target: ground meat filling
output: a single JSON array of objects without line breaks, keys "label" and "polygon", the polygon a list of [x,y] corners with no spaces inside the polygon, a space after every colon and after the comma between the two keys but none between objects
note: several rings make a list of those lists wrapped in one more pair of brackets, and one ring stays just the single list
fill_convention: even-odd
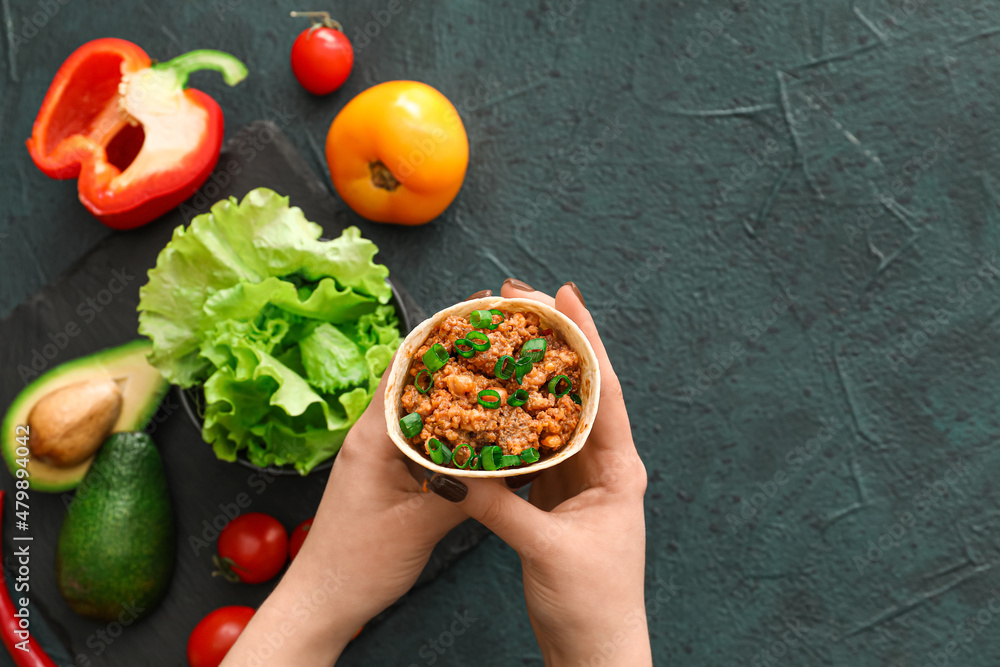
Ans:
[{"label": "ground meat filling", "polygon": [[[576,392],[580,385],[580,360],[578,355],[550,329],[541,329],[536,313],[504,312],[504,321],[494,330],[474,329],[488,336],[491,344],[489,350],[477,351],[471,359],[455,355],[433,375],[433,384],[427,394],[419,393],[411,380],[426,367],[421,357],[433,344],[440,343],[451,355],[456,340],[474,330],[466,317],[450,316],[439,325],[415,353],[410,370],[410,381],[402,393],[401,405],[408,413],[419,412],[423,421],[423,430],[409,442],[426,454],[426,443],[431,438],[437,438],[453,449],[462,443],[469,443],[478,451],[487,445],[499,445],[505,454],[517,455],[526,449],[535,447],[544,455],[557,451],[568,442],[580,418],[581,407],[567,395],[557,399],[547,388],[549,380],[558,375],[567,375]],[[529,340],[543,336],[547,342],[546,355],[518,384],[515,378],[504,380],[495,377],[494,370],[498,358],[504,354],[517,358],[522,345]],[[485,389],[494,389],[501,395],[501,408],[490,409],[478,404],[478,393]],[[519,407],[507,406],[507,397],[520,387],[530,393],[526,404]]]}]

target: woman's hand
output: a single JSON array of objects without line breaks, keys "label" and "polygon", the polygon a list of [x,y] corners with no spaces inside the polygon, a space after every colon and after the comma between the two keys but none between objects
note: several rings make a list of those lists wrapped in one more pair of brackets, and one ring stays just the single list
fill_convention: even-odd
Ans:
[{"label": "woman's hand", "polygon": [[[349,432],[336,460],[307,540],[275,590],[262,605],[227,656],[223,666],[269,665],[276,666],[331,665],[361,626],[406,593],[416,581],[438,541],[468,516],[453,504],[424,489],[424,470],[405,457],[388,437],[384,414],[386,372],[367,410]],[[485,290],[469,298],[491,295]]]},{"label": "woman's hand", "polygon": [[502,296],[530,298],[552,305],[576,322],[587,336],[599,359],[601,376],[600,408],[585,448],[565,462],[541,472],[530,488],[530,503],[523,500],[502,483],[491,480],[475,480],[436,476],[428,485],[496,533],[521,556],[527,612],[548,666],[592,664],[591,659],[602,655],[601,664],[635,667],[652,664],[644,601],[645,535],[643,501],[647,475],[634,445],[621,388],[590,315],[576,286],[568,282],[553,298],[509,279],[502,290]]}]

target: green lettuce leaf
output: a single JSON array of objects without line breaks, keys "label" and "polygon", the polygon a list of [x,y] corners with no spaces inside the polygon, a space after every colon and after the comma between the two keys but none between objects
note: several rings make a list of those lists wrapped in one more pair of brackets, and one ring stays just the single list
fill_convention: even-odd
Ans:
[{"label": "green lettuce leaf", "polygon": [[177,227],[140,292],[139,331],[154,342],[150,360],[170,381],[183,387],[203,386],[206,402],[203,435],[220,459],[232,461],[241,453],[256,465],[293,465],[304,474],[337,452],[348,430],[364,411],[400,340],[399,326],[386,278],[389,270],[373,261],[378,248],[351,226],[333,241],[320,241],[321,227],[307,220],[301,210],[273,191],[259,187],[238,203],[233,197],[215,204],[209,213],[196,217],[188,227]]},{"label": "green lettuce leaf", "polygon": [[306,337],[299,342],[301,360],[310,384],[330,393],[346,388],[360,385],[368,380],[368,369],[361,349],[350,339],[331,324],[325,323],[318,326]]}]

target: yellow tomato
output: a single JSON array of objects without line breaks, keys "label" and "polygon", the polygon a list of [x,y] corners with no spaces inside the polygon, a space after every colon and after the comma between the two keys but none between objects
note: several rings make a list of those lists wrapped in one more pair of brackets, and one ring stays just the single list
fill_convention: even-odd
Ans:
[{"label": "yellow tomato", "polygon": [[370,220],[408,225],[424,224],[440,215],[453,201],[462,185],[468,164],[469,150],[467,134],[456,109],[446,97],[431,86],[416,81],[392,81],[377,85],[361,93],[347,104],[333,121],[326,140],[326,155],[333,183],[343,200],[360,215]]}]

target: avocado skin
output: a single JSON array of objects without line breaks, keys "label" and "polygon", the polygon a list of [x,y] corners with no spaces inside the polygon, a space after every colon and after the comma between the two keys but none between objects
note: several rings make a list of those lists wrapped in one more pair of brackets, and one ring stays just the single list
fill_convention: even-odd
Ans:
[{"label": "avocado skin", "polygon": [[109,621],[147,612],[162,598],[169,585],[175,557],[174,524],[165,475],[159,454],[150,436],[139,432],[114,433],[106,440],[68,508],[57,544],[56,573],[59,590],[74,611],[82,616],[96,620]]}]

